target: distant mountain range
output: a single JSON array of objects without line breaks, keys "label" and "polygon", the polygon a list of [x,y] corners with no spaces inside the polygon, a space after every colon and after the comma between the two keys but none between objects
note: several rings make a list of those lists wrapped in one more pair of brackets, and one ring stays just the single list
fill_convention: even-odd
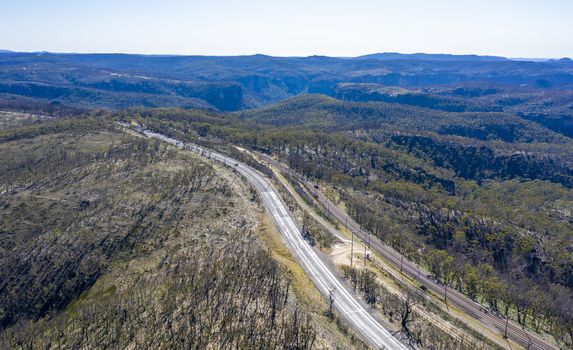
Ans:
[{"label": "distant mountain range", "polygon": [[503,57],[497,56],[464,55],[442,54],[436,54],[418,53],[412,54],[390,53],[376,53],[374,54],[370,54],[357,57],[354,59],[367,59],[390,60],[416,60],[439,61],[507,61],[511,59]]},{"label": "distant mountain range", "polygon": [[338,93],[337,85],[344,83],[361,84],[366,83],[410,89],[455,88],[461,85],[478,85],[484,89],[506,87],[520,88],[573,89],[573,61],[565,59],[540,62],[518,61],[496,56],[380,53],[352,58],[340,58],[321,56],[299,57],[275,57],[262,55],[242,56],[186,56],[110,54],[87,54],[23,53],[2,51],[0,58],[0,94],[21,96],[76,106],[114,108],[168,106],[190,108],[207,108],[228,111],[264,106],[302,93],[320,93],[333,96]]}]

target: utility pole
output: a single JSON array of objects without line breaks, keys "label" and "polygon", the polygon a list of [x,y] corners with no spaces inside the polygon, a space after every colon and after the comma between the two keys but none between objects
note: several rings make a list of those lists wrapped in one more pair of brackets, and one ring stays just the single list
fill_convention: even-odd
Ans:
[{"label": "utility pole", "polygon": [[[353,251],[354,237],[354,233],[351,229],[351,248],[350,263],[351,268],[353,265]],[[348,230],[348,216],[347,214],[345,218],[346,220],[346,227]]]},{"label": "utility pole", "polygon": [[367,246],[365,242],[364,243],[364,253],[363,257],[364,263],[364,269],[366,266],[366,262]]},{"label": "utility pole", "polygon": [[[506,320],[505,327],[504,338],[507,339],[508,337],[508,324],[509,318],[507,314],[506,316]],[[529,346],[528,347],[529,349]]]},{"label": "utility pole", "polygon": [[448,284],[446,283],[444,283],[445,288],[444,291],[444,299],[446,307],[448,312],[450,311],[449,308],[448,300],[447,298]]},{"label": "utility pole", "polygon": [[351,233],[352,231],[351,247],[351,251],[350,262],[352,268],[353,260],[353,250],[354,238],[354,234],[352,230]]},{"label": "utility pole", "polygon": [[400,243],[398,247],[398,252],[400,255],[400,273],[402,281],[403,281],[404,278],[403,273],[403,259],[404,257],[403,252],[404,254],[403,247],[403,242],[402,237],[401,235],[399,239]]},{"label": "utility pole", "polygon": [[367,231],[368,239],[368,259],[370,259],[370,256],[372,253],[370,237],[370,233],[371,232]]}]

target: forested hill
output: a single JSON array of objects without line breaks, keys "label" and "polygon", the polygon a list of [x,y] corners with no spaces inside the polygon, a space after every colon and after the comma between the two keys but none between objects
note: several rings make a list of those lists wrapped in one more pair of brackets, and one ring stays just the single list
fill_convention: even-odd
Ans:
[{"label": "forested hill", "polygon": [[550,130],[542,125],[505,112],[469,112],[457,113],[379,102],[347,102],[320,95],[306,95],[293,98],[266,108],[241,112],[236,115],[244,120],[305,133],[309,130],[332,133],[336,132],[356,140],[366,141],[405,151],[415,157],[428,159],[438,166],[452,171],[458,176],[468,179],[480,181],[488,179],[510,179],[517,178],[547,180],[569,187],[573,187],[573,140],[565,135]]},{"label": "forested hill", "polygon": [[[474,95],[478,90],[504,93],[504,88],[519,88],[523,96],[499,99],[501,105],[514,105],[529,99],[532,90],[560,91],[573,87],[573,62],[566,60],[539,62],[528,62],[485,56],[375,54],[353,58],[339,58],[319,56],[303,57],[273,57],[261,55],[220,57],[212,56],[158,56],[111,54],[65,54],[0,52],[0,93],[37,98],[46,101],[89,107],[123,108],[128,107],[158,107],[209,108],[227,111],[264,106],[301,93],[321,93],[333,96],[341,94],[338,83],[368,83],[412,89],[418,93],[420,89],[438,89],[439,94],[454,94],[454,102],[447,96],[427,98],[416,96],[418,105],[438,105],[459,104],[475,105],[458,99]],[[463,88],[469,84],[478,85],[470,90]],[[543,118],[537,113],[530,118]]]},{"label": "forested hill", "polygon": [[231,143],[270,155],[287,164],[293,170],[332,193],[331,198],[344,207],[363,227],[408,257],[429,269],[438,280],[464,293],[493,311],[510,317],[525,327],[551,334],[568,349],[573,343],[573,315],[571,308],[573,297],[573,191],[572,142],[569,137],[507,112],[452,112],[381,102],[349,102],[318,95],[304,95],[265,108],[228,114],[170,109],[123,111],[116,116],[126,121],[135,120],[164,133],[203,142],[210,140],[219,144]]},{"label": "forested hill", "polygon": [[[551,334],[557,343],[573,346],[573,141],[571,137],[571,90],[495,87],[470,83],[456,87],[443,86],[421,89],[377,84],[346,83],[337,85],[341,95],[302,94],[262,108],[228,112],[201,109],[143,108],[112,111],[83,109],[40,99],[10,95],[0,98],[0,145],[4,150],[4,198],[0,253],[6,303],[0,318],[0,327],[10,327],[3,341],[18,341],[32,337],[44,347],[58,337],[54,323],[40,328],[20,328],[21,320],[42,318],[56,310],[79,311],[70,318],[56,319],[71,330],[67,344],[93,324],[109,341],[138,329],[144,333],[181,312],[172,299],[156,299],[164,310],[140,303],[141,295],[130,295],[128,290],[181,277],[167,272],[180,263],[171,259],[152,272],[152,279],[134,283],[111,276],[107,283],[101,280],[111,271],[126,275],[116,260],[150,252],[171,257],[178,251],[194,266],[177,271],[206,283],[220,271],[205,269],[195,263],[205,256],[175,247],[185,241],[192,245],[208,237],[184,220],[200,206],[203,214],[194,218],[208,227],[210,217],[228,229],[225,218],[238,220],[249,211],[242,210],[202,162],[116,130],[114,120],[136,124],[184,140],[231,149],[235,146],[271,155],[322,188],[364,228],[428,270],[436,279],[462,292],[494,312],[502,314],[537,332]],[[290,340],[281,336],[282,329],[305,330],[313,340],[315,330],[302,323],[296,308],[284,310],[285,322],[263,338],[287,346]],[[193,290],[181,289],[179,284],[167,284],[167,293],[186,300],[201,300]],[[223,271],[233,268],[233,262],[254,258],[249,251],[238,251],[236,256],[220,256]],[[264,284],[265,278],[246,268],[239,273],[238,286],[253,286],[253,276]],[[188,189],[195,170],[207,175],[209,188]],[[125,309],[128,315],[154,314],[156,318],[137,319],[134,324],[116,316]],[[268,265],[268,258],[260,257],[254,271]],[[184,328],[184,339],[202,339],[192,336],[193,329]],[[209,319],[211,309],[199,309],[203,319]],[[273,298],[256,299],[252,302],[273,303]],[[186,313],[181,321],[200,319]],[[117,221],[123,212],[130,220]],[[465,106],[460,112],[447,106]],[[213,205],[204,208],[201,197]],[[221,339],[207,335],[215,344]],[[95,288],[85,299],[84,291]],[[178,214],[170,211],[184,205]],[[102,312],[91,312],[93,304]],[[184,226],[189,234],[178,232]],[[423,101],[438,101],[426,106]],[[216,197],[206,198],[214,190]]]}]

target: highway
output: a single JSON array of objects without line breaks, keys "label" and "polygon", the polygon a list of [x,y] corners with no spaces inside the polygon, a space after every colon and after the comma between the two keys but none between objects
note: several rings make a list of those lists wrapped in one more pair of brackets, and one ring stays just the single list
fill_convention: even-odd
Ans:
[{"label": "highway", "polygon": [[[401,270],[406,276],[438,295],[445,296],[445,286],[428,277],[428,273],[412,262],[407,259],[373,235],[366,231],[344,211],[333,203],[309,181],[303,179],[295,172],[281,163],[265,155],[259,154],[263,160],[284,172],[288,173],[298,179],[321,204],[327,212],[351,231],[364,242],[370,242],[370,249],[376,252],[397,269]],[[468,315],[501,334],[505,334],[507,325],[507,338],[522,346],[526,349],[537,350],[558,350],[559,348],[532,332],[524,330],[519,324],[512,321],[506,322],[505,318],[487,310],[480,305],[455,289],[447,288],[447,295],[448,305],[456,307]]]},{"label": "highway", "polygon": [[332,292],[334,297],[333,306],[363,340],[376,349],[408,349],[401,343],[388,332],[367,310],[364,304],[358,300],[355,296],[330,267],[325,264],[314,249],[305,241],[297,224],[281,200],[277,190],[262,174],[242,163],[224,155],[193,144],[184,143],[157,133],[139,129],[138,131],[148,136],[194,152],[202,156],[218,161],[236,169],[257,191],[266,209],[270,215],[288,247],[322,295],[327,299]]}]

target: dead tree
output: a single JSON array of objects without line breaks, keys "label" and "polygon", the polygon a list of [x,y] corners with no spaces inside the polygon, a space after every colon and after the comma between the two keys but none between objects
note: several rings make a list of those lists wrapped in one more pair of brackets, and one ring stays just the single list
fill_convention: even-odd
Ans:
[{"label": "dead tree", "polygon": [[397,312],[400,319],[401,330],[395,333],[402,333],[410,342],[412,346],[419,344],[419,338],[418,340],[412,331],[410,324],[415,320],[415,307],[421,301],[419,294],[413,291],[406,291],[404,297],[401,301]]}]

